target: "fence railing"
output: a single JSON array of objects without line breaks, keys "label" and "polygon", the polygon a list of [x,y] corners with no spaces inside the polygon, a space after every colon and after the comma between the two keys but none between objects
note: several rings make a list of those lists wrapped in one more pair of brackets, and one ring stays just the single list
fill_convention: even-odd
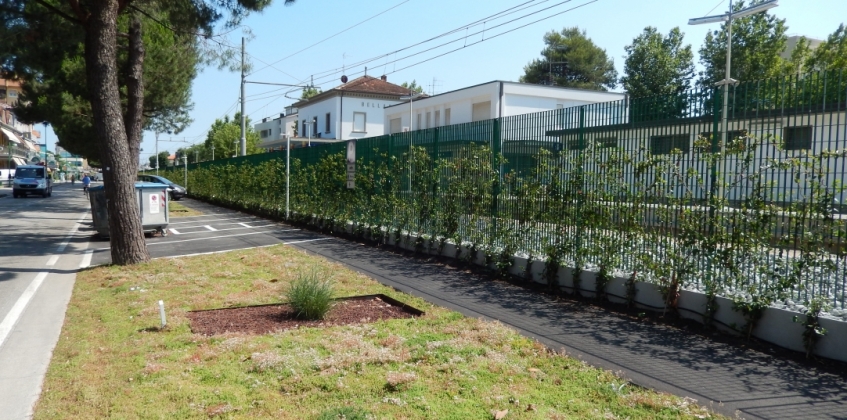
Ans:
[{"label": "fence railing", "polygon": [[[658,283],[669,289],[681,286],[748,302],[820,302],[843,311],[847,297],[847,212],[845,188],[847,157],[847,77],[841,71],[741,84],[730,91],[727,142],[721,144],[721,91],[692,91],[664,97],[629,99],[363,139],[356,143],[356,189],[346,189],[345,143],[291,150],[290,200],[293,218],[331,228],[354,223],[362,233],[379,236],[387,232],[431,237],[434,243],[455,242],[485,251],[492,259],[508,263],[511,254],[597,272],[600,279],[618,275]],[[283,216],[286,183],[284,153],[271,153],[189,165],[190,194]]]}]

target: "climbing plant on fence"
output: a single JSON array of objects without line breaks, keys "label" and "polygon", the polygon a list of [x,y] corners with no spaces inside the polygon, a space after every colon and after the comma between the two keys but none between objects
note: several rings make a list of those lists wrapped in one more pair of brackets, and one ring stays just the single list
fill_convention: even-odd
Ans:
[{"label": "climbing plant on fence", "polygon": [[[717,308],[716,296],[728,297],[747,320],[746,331],[751,332],[763,309],[771,304],[796,304],[801,312],[810,306],[844,310],[847,297],[845,187],[847,80],[821,98],[834,98],[834,104],[773,103],[776,82],[767,82],[767,91],[743,85],[733,94],[744,94],[743,106],[733,109],[726,144],[721,144],[717,93],[707,91],[689,95],[688,111],[661,116],[653,106],[644,118],[624,100],[357,140],[355,189],[346,188],[346,145],[338,144],[291,150],[290,219],[331,231],[350,231],[361,237],[386,243],[391,237],[422,250],[444,249],[446,244],[464,245],[467,251],[456,257],[475,258],[478,250],[502,276],[512,268],[515,256],[544,261],[546,281],[558,289],[560,268],[569,267],[575,292],[588,291],[603,299],[607,283],[615,277],[630,278],[627,299],[632,299],[634,280],[656,283],[664,290],[666,309],[676,310],[676,297],[683,288],[699,290],[708,296],[705,320],[709,324]],[[286,201],[285,154],[271,153],[190,165],[189,189],[191,196],[284,218]],[[580,285],[580,272],[594,272],[595,288],[591,291]],[[815,92],[823,92],[826,79],[816,78]],[[760,91],[767,95],[759,103],[751,96]],[[792,77],[784,83],[805,83]]]}]

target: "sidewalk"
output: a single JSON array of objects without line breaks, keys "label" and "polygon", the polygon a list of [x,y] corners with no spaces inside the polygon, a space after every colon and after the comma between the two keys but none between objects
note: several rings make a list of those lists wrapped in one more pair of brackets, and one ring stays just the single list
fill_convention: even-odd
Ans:
[{"label": "sidewalk", "polygon": [[847,419],[847,378],[811,369],[793,361],[709,339],[675,327],[635,321],[619,314],[581,302],[554,299],[517,286],[491,280],[456,269],[398,253],[336,238],[331,240],[298,244],[294,246],[342,263],[389,286],[469,316],[498,320],[558,351],[562,350],[592,365],[614,371],[620,371],[635,384],[676,395],[690,397],[722,414],[749,419]]}]

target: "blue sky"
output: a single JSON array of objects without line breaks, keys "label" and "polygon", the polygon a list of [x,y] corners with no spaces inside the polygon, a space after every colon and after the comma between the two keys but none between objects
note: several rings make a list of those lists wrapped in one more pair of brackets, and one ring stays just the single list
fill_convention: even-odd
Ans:
[{"label": "blue sky", "polygon": [[[336,0],[298,0],[294,5],[284,6],[282,0],[277,0],[262,13],[249,16],[242,24],[253,34],[247,43],[248,59],[254,68],[249,81],[294,84],[308,83],[311,77],[325,90],[337,86],[342,72],[352,79],[363,74],[367,65],[367,73],[375,77],[386,73],[392,83],[416,80],[429,94],[433,89],[438,93],[495,80],[517,81],[529,61],[540,56],[543,33],[577,25],[613,59],[618,72],[622,72],[626,45],[647,26],[657,27],[662,34],[679,25],[695,52],[695,63],[700,62],[697,53],[708,31],[718,29],[720,24],[687,26],[688,18],[724,13],[730,0]],[[202,70],[193,85],[193,122],[182,134],[160,135],[159,150],[173,152],[179,148],[204,141],[209,128],[216,119],[235,115],[240,88],[238,73],[207,67]],[[780,0],[780,6],[768,12],[786,20],[789,34],[824,39],[847,18],[847,0]],[[246,114],[254,121],[277,115],[294,101],[283,95],[290,90],[275,86],[247,84]],[[146,162],[155,149],[154,133],[145,131],[141,161]],[[394,52],[477,21],[478,25],[400,52]],[[241,29],[228,34],[228,44],[240,48]],[[453,40],[457,42],[395,62],[402,57]],[[482,21],[494,14],[514,7],[512,14]],[[496,27],[531,12],[539,13]],[[288,93],[291,98],[300,97],[298,90]],[[455,49],[459,50],[437,58],[433,57]],[[51,130],[49,139],[56,140]],[[367,64],[360,62],[378,58]]]}]

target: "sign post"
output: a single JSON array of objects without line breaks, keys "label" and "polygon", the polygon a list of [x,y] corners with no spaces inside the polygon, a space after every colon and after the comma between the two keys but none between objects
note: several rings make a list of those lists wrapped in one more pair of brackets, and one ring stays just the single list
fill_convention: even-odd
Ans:
[{"label": "sign post", "polygon": [[348,140],[347,145],[347,189],[355,189],[355,173],[356,151],[356,140]]}]

